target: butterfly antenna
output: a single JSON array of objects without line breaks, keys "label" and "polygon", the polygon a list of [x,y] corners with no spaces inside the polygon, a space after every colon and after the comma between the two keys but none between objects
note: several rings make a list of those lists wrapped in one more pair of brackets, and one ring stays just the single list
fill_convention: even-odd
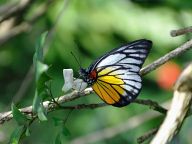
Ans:
[{"label": "butterfly antenna", "polygon": [[71,52],[72,56],[74,57],[80,68],[82,68],[80,62],[80,60],[79,62],[76,56],[75,56],[73,52]]}]

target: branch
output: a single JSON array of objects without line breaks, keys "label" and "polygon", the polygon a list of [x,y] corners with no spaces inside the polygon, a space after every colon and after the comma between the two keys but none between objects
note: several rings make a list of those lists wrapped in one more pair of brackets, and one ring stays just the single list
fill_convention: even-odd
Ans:
[{"label": "branch", "polygon": [[171,36],[174,37],[186,34],[192,32],[192,26],[188,27],[176,30],[172,30],[170,33]]},{"label": "branch", "polygon": [[138,138],[137,139],[137,143],[139,143],[140,144],[144,142],[156,134],[158,130],[158,128],[153,128],[155,129],[152,129],[143,135]]},{"label": "branch", "polygon": [[155,61],[151,64],[141,69],[140,73],[142,76],[145,75],[154,70],[171,59],[172,59],[183,53],[188,50],[191,49],[192,45],[192,40],[189,40],[189,41],[185,43],[179,47],[166,54],[157,60]]},{"label": "branch", "polygon": [[174,95],[171,106],[164,121],[161,126],[156,135],[153,139],[151,143],[152,144],[158,144],[156,143],[162,144],[166,144],[170,142],[174,136],[178,133],[183,122],[187,115],[188,110],[189,111],[192,99],[192,62],[182,73],[177,81],[175,86]]},{"label": "branch", "polygon": [[[16,26],[13,28],[12,28],[2,35],[1,34],[0,41],[0,46],[10,39],[22,33],[30,31],[32,27],[29,23],[25,22],[21,23],[20,25]],[[4,47],[0,47],[1,48],[2,48]]]},{"label": "branch", "polygon": [[21,100],[24,95],[27,91],[33,79],[33,75],[34,71],[33,72],[33,67],[31,66],[25,76],[24,79],[21,84],[19,88],[18,89],[18,90],[14,96],[13,95],[12,102],[16,103],[20,102],[18,101]]},{"label": "branch", "polygon": [[[2,30],[4,30],[2,33],[1,31],[0,40],[0,46],[12,38],[22,33],[29,32],[33,27],[34,23],[38,21],[46,12],[49,7],[54,3],[52,2],[57,2],[54,0],[49,0],[47,1],[39,6],[39,7],[36,8],[36,11],[35,11],[33,16],[26,21],[21,22],[20,24],[12,26],[8,29],[5,31],[5,29]],[[8,20],[10,21],[4,21],[5,25],[10,25],[8,24],[12,22],[11,20],[10,22],[11,19]],[[0,48],[4,48],[2,47],[0,47]]]},{"label": "branch", "polygon": [[6,8],[8,9],[4,9],[3,14],[5,15],[1,15],[0,18],[0,23],[1,23],[6,20],[10,18],[16,16],[14,15],[20,14],[28,8],[34,1],[35,0],[20,0],[21,1],[17,4],[12,6],[11,8],[10,6],[8,7]]},{"label": "branch", "polygon": [[167,113],[167,109],[164,108],[158,104],[158,103],[151,100],[146,100],[137,99],[131,103],[135,103],[149,106],[150,108],[163,114],[166,114]]},{"label": "branch", "polygon": [[[147,66],[142,69],[141,68],[140,74],[143,76],[154,70],[160,66],[164,63],[173,58],[183,53],[191,48],[192,44],[192,40],[189,41],[185,43],[181,46],[174,50],[163,56],[157,60],[155,61],[151,64]],[[74,91],[68,94],[62,96],[58,99],[58,103],[61,104],[70,101],[72,101],[83,96],[84,96],[88,95],[94,92],[93,91],[91,88],[87,88],[86,90],[81,93]],[[0,124],[4,123],[4,122],[9,120],[12,119],[12,115],[10,111],[8,112],[0,113]],[[57,106],[51,102],[47,101],[46,100],[43,104],[45,108],[45,109],[50,111],[55,109]],[[22,108],[21,110],[23,113],[30,114],[32,113],[32,106],[28,106],[30,107]]]},{"label": "branch", "polygon": [[[93,92],[91,88],[88,88],[85,90],[81,93],[80,93],[76,91],[74,91],[70,93],[60,97],[61,98],[56,98],[56,99],[58,103],[59,104],[60,104],[70,101],[77,99],[77,98],[85,96],[91,94]],[[8,121],[13,118],[12,112],[11,111],[7,111],[9,112],[0,113],[0,124],[2,124],[6,121]],[[54,111],[58,106],[54,103],[49,101],[45,101],[44,103],[43,101],[43,105],[46,111],[51,112],[49,111]],[[32,106],[30,106],[20,109],[21,112],[29,116],[30,116],[34,115],[32,111]],[[70,107],[69,109],[71,109]]]}]

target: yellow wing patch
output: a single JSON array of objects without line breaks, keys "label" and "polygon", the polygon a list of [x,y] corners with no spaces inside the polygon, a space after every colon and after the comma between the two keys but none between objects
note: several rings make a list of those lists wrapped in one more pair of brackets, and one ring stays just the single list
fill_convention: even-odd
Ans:
[{"label": "yellow wing patch", "polygon": [[97,80],[93,85],[92,87],[95,92],[99,95],[99,97],[107,103],[110,104],[114,104],[119,102],[121,98],[121,96],[125,93],[126,93],[124,89],[119,86],[125,83],[124,82],[124,81],[116,76],[115,78],[115,75],[106,75],[114,69],[108,68],[107,68],[98,73],[98,77],[99,76]]},{"label": "yellow wing patch", "polygon": [[103,82],[98,82],[100,86],[104,87],[103,88],[112,99],[116,102],[118,102],[120,98],[120,97],[117,91],[115,91],[114,87],[113,89],[111,85]]},{"label": "yellow wing patch", "polygon": [[118,91],[119,94],[124,95],[126,93],[124,89],[121,87],[117,85],[113,85],[113,88],[117,91]]},{"label": "yellow wing patch", "polygon": [[105,75],[113,70],[112,68],[107,68],[103,69],[100,73],[99,71],[98,76],[100,76]]},{"label": "yellow wing patch", "polygon": [[110,104],[114,104],[119,102],[121,98],[121,97],[125,92],[125,90],[119,86],[125,83],[124,82],[124,81],[117,76],[113,75],[106,75],[109,73],[113,71],[115,69],[110,67],[111,68],[106,68],[99,72],[98,74],[98,78],[96,82],[94,83],[92,87],[93,89],[97,94],[103,100],[107,103]]},{"label": "yellow wing patch", "polygon": [[118,102],[120,99],[120,95],[116,92],[115,91],[109,84],[105,83],[102,84],[97,82],[92,86],[93,89],[102,100],[109,104],[111,104],[118,103]]},{"label": "yellow wing patch", "polygon": [[119,85],[124,84],[124,81],[123,80],[118,78],[114,76],[105,75],[107,76],[102,76],[98,78],[98,80],[112,84],[118,84]]}]

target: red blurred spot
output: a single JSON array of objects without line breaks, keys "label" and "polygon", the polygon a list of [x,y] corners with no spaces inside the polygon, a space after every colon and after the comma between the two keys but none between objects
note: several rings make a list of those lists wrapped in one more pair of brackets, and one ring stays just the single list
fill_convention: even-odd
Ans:
[{"label": "red blurred spot", "polygon": [[180,67],[175,63],[173,62],[169,62],[160,67],[157,71],[157,82],[160,87],[164,89],[169,90],[173,88],[173,86],[181,72],[181,71]]}]

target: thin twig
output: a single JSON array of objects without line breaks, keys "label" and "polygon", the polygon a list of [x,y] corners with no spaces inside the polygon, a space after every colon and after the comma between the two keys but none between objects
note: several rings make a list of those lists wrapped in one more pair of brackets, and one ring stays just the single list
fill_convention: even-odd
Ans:
[{"label": "thin twig", "polygon": [[[22,33],[30,31],[32,27],[31,26],[29,23],[25,22],[24,22],[20,24],[19,25],[14,27],[15,28],[12,28],[6,33],[2,36],[0,38],[0,46],[6,42],[10,39]],[[2,48],[4,47],[0,47],[0,49]]]},{"label": "thin twig", "polygon": [[110,106],[105,103],[98,103],[96,104],[80,104],[73,106],[62,106],[57,108],[60,109],[70,109],[74,110],[77,109],[75,110],[86,109],[91,109],[100,108],[106,106]]},{"label": "thin twig", "polygon": [[149,65],[141,69],[140,73],[142,76],[145,75],[150,72],[154,70],[171,59],[172,59],[180,55],[186,51],[190,49],[191,49],[192,45],[192,40],[190,40],[188,41],[179,47],[166,54],[155,61]]},{"label": "thin twig", "polygon": [[174,37],[182,35],[189,33],[191,33],[192,31],[192,26],[188,27],[176,30],[172,30],[170,33],[171,36]]},{"label": "thin twig", "polygon": [[10,11],[8,10],[16,6],[17,4],[18,6],[18,1],[10,1],[4,4],[0,5],[0,16],[7,12],[8,11]]},{"label": "thin twig", "polygon": [[[0,46],[2,45],[9,40],[18,35],[26,32],[30,32],[32,30],[34,23],[35,23],[46,13],[48,8],[54,3],[52,2],[57,2],[54,0],[49,0],[47,1],[38,7],[37,7],[35,12],[32,17],[31,17],[27,20],[20,23],[14,26],[11,27],[13,28],[9,28],[6,32],[3,33],[5,34],[1,34],[0,39]],[[0,48],[4,48],[2,47],[0,47]]]},{"label": "thin twig", "polygon": [[24,96],[28,89],[33,79],[33,67],[31,66],[28,71],[25,77],[24,78],[24,79],[21,84],[21,85],[18,90],[14,97],[13,97],[12,101],[15,103],[19,102],[20,98],[21,100],[23,96]]},{"label": "thin twig", "polygon": [[153,128],[155,129],[152,129],[143,135],[138,138],[137,139],[137,143],[141,144],[156,134],[158,130],[158,128]]},{"label": "thin twig", "polygon": [[16,93],[13,97],[10,103],[10,104],[8,104],[5,108],[5,110],[9,108],[10,108],[11,102],[12,103],[18,103],[19,101],[20,100],[21,100],[26,93],[33,79],[33,66],[31,66],[28,71],[21,84]]},{"label": "thin twig", "polygon": [[11,17],[13,17],[18,14],[22,14],[24,10],[25,11],[34,1],[35,0],[20,0],[20,2],[12,7],[8,9],[3,13],[5,15],[1,15],[0,18],[0,23],[10,18]]},{"label": "thin twig", "polygon": [[132,102],[135,103],[149,106],[150,108],[163,114],[166,114],[167,113],[167,109],[164,108],[158,104],[158,103],[151,100],[147,100],[137,99],[134,101]]}]

